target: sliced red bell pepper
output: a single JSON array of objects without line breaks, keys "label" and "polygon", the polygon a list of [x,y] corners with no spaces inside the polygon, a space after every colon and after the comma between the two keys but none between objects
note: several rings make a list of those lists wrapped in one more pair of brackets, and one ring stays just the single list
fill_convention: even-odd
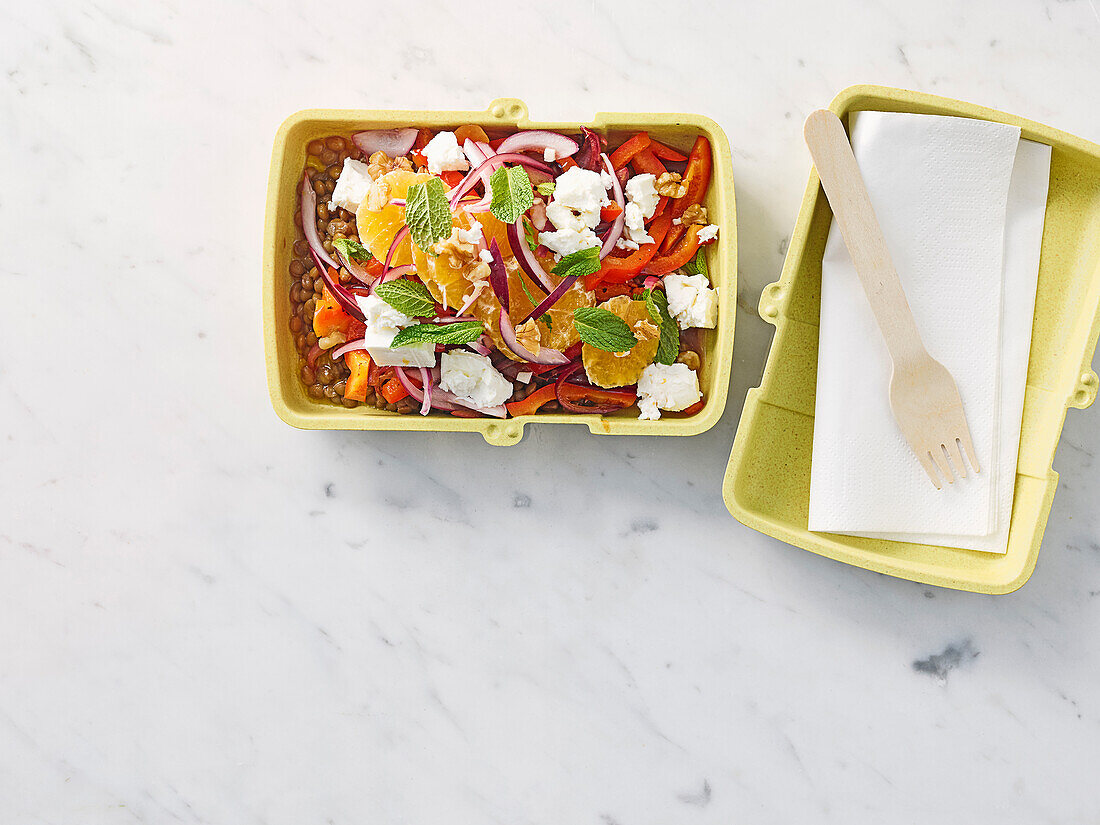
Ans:
[{"label": "sliced red bell pepper", "polygon": [[650,144],[650,136],[645,132],[639,132],[615,149],[609,157],[614,169],[618,170],[624,167],[641,151],[647,148]]},{"label": "sliced red bell pepper", "polygon": [[685,265],[694,257],[700,246],[698,235],[702,227],[692,224],[688,229],[687,234],[666,254],[651,259],[644,270],[650,274],[660,276],[671,272]]},{"label": "sliced red bell pepper", "polygon": [[313,326],[314,334],[319,338],[326,338],[338,332],[344,334],[346,341],[352,318],[342,308],[330,292],[326,284],[323,289],[321,298],[315,303]]},{"label": "sliced red bell pepper", "polygon": [[627,257],[619,258],[609,256],[604,259],[598,271],[586,276],[585,287],[589,292],[601,283],[623,283],[638,275],[657,253],[659,245],[671,226],[671,220],[666,209],[665,214],[653,221],[648,230],[655,242],[644,244]]},{"label": "sliced red bell pepper", "polygon": [[635,390],[624,390],[604,389],[592,386],[585,386],[564,382],[560,382],[555,388],[558,399],[567,405],[581,406],[578,402],[586,402],[593,407],[622,409],[636,402],[637,398]]},{"label": "sliced red bell pepper", "polygon": [[382,383],[381,389],[381,393],[387,402],[394,404],[408,396],[408,392],[397,378],[393,377],[388,379]]},{"label": "sliced red bell pepper", "polygon": [[676,413],[679,416],[686,417],[697,413],[702,410],[706,403],[706,399],[702,397],[699,401],[683,410]]},{"label": "sliced red bell pepper", "polygon": [[370,384],[370,374],[371,360],[367,352],[363,350],[354,350],[344,354],[345,363],[351,372],[345,384],[344,397],[362,402],[366,400],[366,394]]},{"label": "sliced red bell pepper", "polygon": [[452,189],[462,182],[465,176],[462,172],[454,170],[446,170],[441,173],[440,176],[447,186]]},{"label": "sliced red bell pepper", "polygon": [[535,414],[541,407],[557,398],[555,384],[548,384],[519,401],[507,403],[506,407],[510,415],[517,416]]},{"label": "sliced red bell pepper", "polygon": [[[686,190],[684,197],[675,199],[671,211],[672,218],[679,218],[689,206],[702,203],[710,183],[712,166],[711,147],[707,138],[700,136],[696,140],[687,161],[687,165],[683,179]],[[662,253],[667,253],[682,237],[685,230],[683,226],[675,225],[666,237],[662,246]]]},{"label": "sliced red bell pepper", "polygon": [[559,158],[557,162],[564,172],[569,169],[578,165],[576,161],[571,157]]},{"label": "sliced red bell pepper", "polygon": [[654,214],[650,220],[653,220],[659,217],[664,212],[669,200],[668,196],[661,196],[655,209]]},{"label": "sliced red bell pepper", "polygon": [[428,144],[434,135],[431,130],[425,129],[420,129],[409,154],[414,163],[423,168],[427,168],[427,162],[423,152],[424,147]]},{"label": "sliced red bell pepper", "polygon": [[651,140],[650,149],[656,157],[662,160],[677,162],[682,162],[687,160],[686,156],[655,140]]},{"label": "sliced red bell pepper", "polygon": [[609,205],[601,208],[601,220],[608,222],[614,222],[623,211],[623,208],[617,203],[614,202]]},{"label": "sliced red bell pepper", "polygon": [[632,166],[640,173],[644,174],[649,173],[659,177],[667,171],[666,167],[654,154],[649,147],[638,152],[631,161]]}]

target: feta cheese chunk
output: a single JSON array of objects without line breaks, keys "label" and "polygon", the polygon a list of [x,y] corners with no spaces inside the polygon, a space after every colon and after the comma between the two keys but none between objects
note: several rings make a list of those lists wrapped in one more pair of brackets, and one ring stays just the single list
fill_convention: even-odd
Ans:
[{"label": "feta cheese chunk", "polygon": [[546,147],[544,150],[543,157],[544,161],[548,163],[555,162],[557,158],[556,150],[551,147]]},{"label": "feta cheese chunk", "polygon": [[698,239],[701,244],[706,243],[716,238],[719,230],[718,225],[710,224],[703,227],[698,233]]},{"label": "feta cheese chunk", "polygon": [[330,209],[342,208],[354,213],[370,191],[373,181],[368,172],[368,165],[360,161],[348,158],[344,161],[341,173],[335,186],[329,204]]},{"label": "feta cheese chunk", "polygon": [[363,314],[366,328],[363,336],[367,351],[374,363],[380,366],[435,367],[436,359],[435,345],[429,342],[395,348],[390,346],[400,330],[415,323],[414,319],[398,311],[376,295],[361,296],[356,294],[356,300]]},{"label": "feta cheese chunk", "polygon": [[556,178],[553,199],[547,209],[547,216],[557,229],[565,229],[566,225],[559,225],[550,212],[557,205],[555,214],[563,221],[565,211],[570,211],[589,228],[594,228],[599,224],[601,207],[611,204],[599,173],[576,166],[571,168]]},{"label": "feta cheese chunk", "polygon": [[552,232],[542,232],[538,234],[539,243],[560,256],[564,256],[591,247],[601,247],[602,243],[592,229],[586,228],[580,231],[569,229],[564,229]]},{"label": "feta cheese chunk", "polygon": [[440,388],[473,405],[480,408],[499,406],[512,397],[513,385],[498,371],[493,367],[489,357],[466,351],[454,350],[442,354],[441,363]]},{"label": "feta cheese chunk", "polygon": [[676,319],[681,329],[696,327],[714,328],[716,326],[718,303],[716,290],[710,288],[706,276],[701,274],[688,276],[678,273],[672,273],[663,279],[670,314]]},{"label": "feta cheese chunk", "polygon": [[471,218],[472,227],[468,230],[459,227],[457,230],[457,238],[459,242],[479,245],[483,238],[483,233],[481,224],[475,219]]},{"label": "feta cheese chunk", "polygon": [[627,204],[624,211],[624,234],[628,240],[638,244],[652,243],[653,239],[645,229],[645,220],[653,217],[660,197],[655,188],[655,175],[647,173],[636,175],[627,181],[626,188]]},{"label": "feta cheese chunk", "polygon": [[702,397],[696,372],[683,363],[676,363],[669,365],[654,363],[645,367],[637,383],[638,400],[640,410],[639,419],[648,420],[656,420],[660,418],[660,410],[675,411],[684,410],[699,401]]},{"label": "feta cheese chunk", "polygon": [[479,259],[483,262],[491,264],[493,261],[493,257],[491,252],[487,249],[482,249],[479,253]]},{"label": "feta cheese chunk", "polygon": [[463,151],[458,145],[456,135],[452,132],[444,131],[439,133],[424,147],[423,154],[427,162],[429,172],[434,175],[438,175],[444,171],[467,171],[470,166]]}]

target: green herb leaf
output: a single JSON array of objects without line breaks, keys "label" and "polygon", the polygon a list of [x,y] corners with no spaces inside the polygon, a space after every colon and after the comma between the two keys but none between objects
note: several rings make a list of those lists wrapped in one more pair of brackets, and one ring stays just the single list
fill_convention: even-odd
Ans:
[{"label": "green herb leaf", "polygon": [[556,184],[552,181],[537,184],[535,187],[539,194],[548,197],[553,194],[556,188]]},{"label": "green herb leaf", "polygon": [[352,239],[341,238],[333,241],[333,246],[341,252],[346,259],[361,263],[366,263],[373,259],[371,252],[363,245],[357,241]]},{"label": "green herb leaf", "polygon": [[660,338],[657,352],[654,359],[656,363],[668,365],[674,363],[679,353],[679,326],[671,316],[668,309],[667,295],[664,290],[647,289],[644,293],[647,309],[651,317],[658,325],[660,333]]},{"label": "green herb leaf", "polygon": [[396,310],[411,317],[426,317],[434,314],[435,308],[435,303],[425,285],[419,281],[403,279],[382,283],[375,287],[375,294]]},{"label": "green herb leaf", "polygon": [[433,177],[426,181],[409,186],[406,196],[406,222],[413,240],[419,248],[427,252],[435,242],[450,235],[453,227],[453,216],[445,194],[446,190],[443,181],[437,177]]},{"label": "green herb leaf", "polygon": [[520,272],[517,276],[524,292],[528,299],[535,307],[541,302],[535,299],[527,285],[525,276]]},{"label": "green herb leaf", "polygon": [[578,334],[582,341],[594,347],[612,353],[630,351],[637,343],[637,339],[624,320],[608,310],[597,307],[582,307],[574,310],[574,324]]},{"label": "green herb leaf", "polygon": [[688,275],[694,275],[701,274],[707,277],[709,282],[709,273],[705,256],[705,249],[701,246],[698,250],[694,258],[681,268],[682,272]]},{"label": "green herb leaf", "polygon": [[533,205],[534,201],[530,179],[525,169],[520,166],[502,166],[490,175],[490,185],[492,196],[490,207],[491,213],[504,223],[513,223]]},{"label": "green herb leaf", "polygon": [[600,269],[600,247],[589,247],[569,254],[561,258],[552,269],[553,274],[564,277],[582,277],[594,273]]},{"label": "green herb leaf", "polygon": [[548,312],[540,316],[539,320],[546,325],[547,329],[552,332],[553,330],[552,319]]},{"label": "green herb leaf", "polygon": [[389,345],[394,348],[424,343],[451,345],[459,345],[469,343],[480,337],[484,330],[480,322],[476,321],[467,321],[448,324],[419,324],[408,327],[400,331]]},{"label": "green herb leaf", "polygon": [[532,224],[525,222],[524,227],[525,239],[530,251],[535,252],[539,246],[538,233]]}]

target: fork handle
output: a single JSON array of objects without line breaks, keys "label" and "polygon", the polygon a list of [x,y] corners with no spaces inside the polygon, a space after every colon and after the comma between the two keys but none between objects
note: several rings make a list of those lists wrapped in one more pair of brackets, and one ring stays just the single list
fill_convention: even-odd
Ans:
[{"label": "fork handle", "polygon": [[925,355],[926,351],[873,208],[855,157],[841,121],[832,111],[822,109],[812,112],[805,122],[804,135],[827,198],[875,317],[895,364],[903,363]]}]

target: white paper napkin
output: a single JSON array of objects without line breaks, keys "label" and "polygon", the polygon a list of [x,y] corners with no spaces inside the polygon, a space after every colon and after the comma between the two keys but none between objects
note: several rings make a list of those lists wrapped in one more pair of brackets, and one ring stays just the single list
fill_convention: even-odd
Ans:
[{"label": "white paper napkin", "polygon": [[1006,212],[1004,276],[1000,362],[999,424],[995,440],[996,474],[994,484],[996,528],[987,536],[963,537],[943,534],[863,533],[870,537],[947,546],[997,553],[1006,553],[1014,490],[1042,239],[1049,182],[1051,146],[1021,139],[1011,179]]},{"label": "white paper napkin", "polygon": [[937,492],[901,435],[888,404],[891,361],[837,227],[831,229],[823,261],[818,377],[809,512],[809,530],[854,533],[888,533],[957,536],[988,536],[997,528],[995,485],[999,461],[995,453],[998,418],[1004,237],[1008,192],[1020,136],[1019,128],[979,120],[901,113],[864,112],[855,117],[850,130],[854,150],[893,259],[926,346],[955,376],[983,472]]}]

